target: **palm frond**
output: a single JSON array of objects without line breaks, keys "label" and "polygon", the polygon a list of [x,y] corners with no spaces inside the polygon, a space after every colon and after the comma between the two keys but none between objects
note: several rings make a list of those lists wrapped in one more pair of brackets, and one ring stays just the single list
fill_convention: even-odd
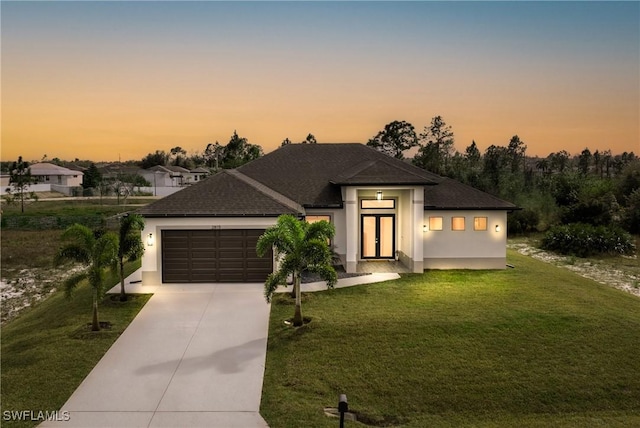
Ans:
[{"label": "palm frond", "polygon": [[69,243],[58,250],[55,256],[54,260],[54,264],[57,266],[67,261],[73,261],[88,265],[91,260],[91,256],[85,247],[79,246],[74,243]]},{"label": "palm frond", "polygon": [[78,285],[84,280],[88,278],[88,272],[80,272],[71,276],[65,280],[63,284],[65,292],[65,297],[70,298],[73,292]]}]

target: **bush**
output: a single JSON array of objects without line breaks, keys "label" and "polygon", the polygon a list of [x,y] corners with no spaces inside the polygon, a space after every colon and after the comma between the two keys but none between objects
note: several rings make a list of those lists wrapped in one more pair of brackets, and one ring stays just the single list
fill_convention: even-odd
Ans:
[{"label": "bush", "polygon": [[542,241],[542,248],[558,252],[562,254],[574,255],[580,257],[586,257],[598,254],[632,254],[636,251],[632,236],[623,230],[617,227],[595,226],[589,224],[575,223],[573,224],[556,226],[551,228],[546,234]]},{"label": "bush", "polygon": [[509,213],[508,218],[507,229],[509,234],[525,234],[536,231],[539,220],[538,212],[530,209],[524,209]]}]

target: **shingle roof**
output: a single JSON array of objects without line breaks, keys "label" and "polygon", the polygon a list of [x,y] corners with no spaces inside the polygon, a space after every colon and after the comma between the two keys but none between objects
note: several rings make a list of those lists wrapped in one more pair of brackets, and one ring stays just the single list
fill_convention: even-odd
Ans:
[{"label": "shingle roof", "polygon": [[424,199],[425,209],[474,209],[497,210],[510,210],[519,209],[512,203],[505,201],[487,193],[449,178],[443,178],[441,182],[436,186],[425,186],[424,191]]},{"label": "shingle roof", "polygon": [[[306,207],[342,207],[342,197],[340,188],[337,181],[350,178],[344,174],[351,171],[353,181],[360,181],[358,185],[369,185],[409,183],[418,181],[422,184],[436,183],[440,177],[397,159],[392,158],[365,145],[355,143],[351,144],[292,144],[280,148],[239,168],[242,173],[262,183]],[[372,173],[379,174],[374,180]]]},{"label": "shingle roof", "polygon": [[390,157],[362,144],[293,144],[278,149],[235,170],[225,170],[198,183],[143,208],[140,213],[148,217],[213,216],[277,216],[281,214],[303,214],[305,208],[318,207],[342,207],[342,197],[340,185],[376,186],[383,185],[424,185],[425,209],[488,209],[505,210],[518,209],[515,205],[451,179],[441,177],[399,160]]},{"label": "shingle roof", "polygon": [[53,164],[49,163],[36,163],[29,166],[31,175],[35,176],[46,175],[51,175],[70,176],[83,175],[83,172],[75,170],[73,170]]},{"label": "shingle roof", "polygon": [[284,214],[299,214],[295,208],[282,199],[274,195],[270,195],[260,189],[253,186],[233,172],[224,170],[219,173],[142,208],[139,212],[146,217],[204,217],[219,216],[274,217]]}]

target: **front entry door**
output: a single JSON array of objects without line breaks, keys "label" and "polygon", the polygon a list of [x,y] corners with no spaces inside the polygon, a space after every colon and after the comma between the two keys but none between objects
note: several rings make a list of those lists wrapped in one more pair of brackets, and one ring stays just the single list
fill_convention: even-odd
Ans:
[{"label": "front entry door", "polygon": [[395,255],[395,215],[391,214],[378,214],[376,215],[362,215],[361,236],[361,253],[363,259],[393,259]]}]

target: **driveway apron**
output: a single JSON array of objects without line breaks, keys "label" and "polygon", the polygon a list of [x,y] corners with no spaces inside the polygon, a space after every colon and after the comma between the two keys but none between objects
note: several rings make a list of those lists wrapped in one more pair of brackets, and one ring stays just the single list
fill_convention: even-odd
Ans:
[{"label": "driveway apron", "polygon": [[69,412],[70,420],[46,422],[39,426],[46,427],[268,427],[259,412],[265,363],[269,313],[269,305],[264,301],[262,284],[209,284],[205,285],[163,285],[156,288],[151,299],[64,405],[61,410]]}]

